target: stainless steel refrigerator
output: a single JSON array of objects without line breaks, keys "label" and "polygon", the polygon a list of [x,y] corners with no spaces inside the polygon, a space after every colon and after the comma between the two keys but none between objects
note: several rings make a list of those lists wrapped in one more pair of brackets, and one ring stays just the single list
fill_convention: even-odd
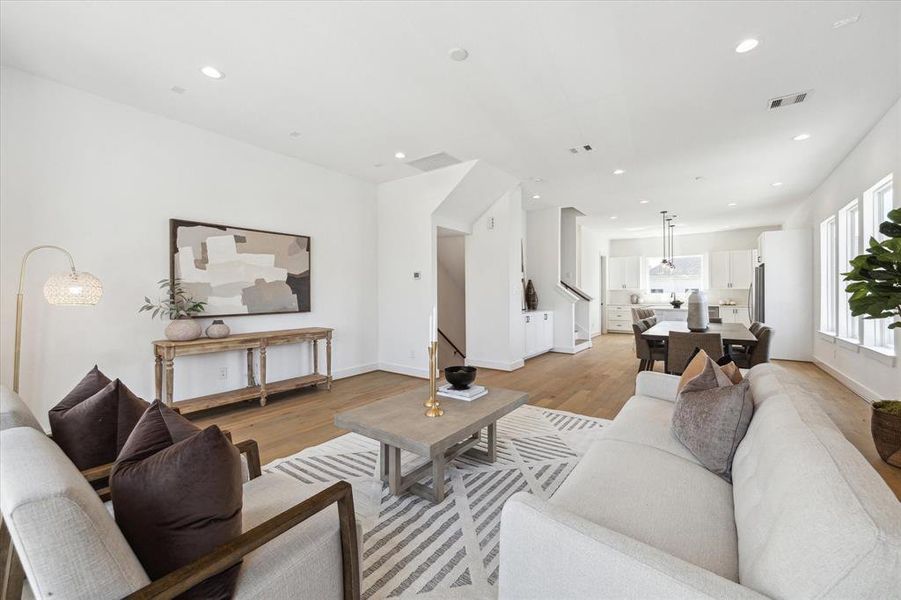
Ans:
[{"label": "stainless steel refrigerator", "polygon": [[752,323],[756,321],[761,323],[765,322],[765,264],[759,264],[755,269],[754,281],[749,290],[748,302],[749,318]]}]

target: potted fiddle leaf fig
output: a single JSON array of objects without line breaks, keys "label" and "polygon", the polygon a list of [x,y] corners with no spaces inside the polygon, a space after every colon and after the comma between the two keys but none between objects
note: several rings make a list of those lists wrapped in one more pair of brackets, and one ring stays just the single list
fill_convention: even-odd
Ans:
[{"label": "potted fiddle leaf fig", "polygon": [[[853,316],[865,315],[865,319],[888,319],[888,329],[901,328],[901,207],[888,212],[888,221],[881,223],[878,231],[888,239],[881,241],[871,238],[866,253],[850,260],[852,270],[844,274],[844,280],[851,282],[845,289],[850,293],[849,304]],[[871,423],[871,430],[878,453],[885,462],[901,468],[901,398],[874,402]]]},{"label": "potted fiddle leaf fig", "polygon": [[174,341],[187,341],[199,338],[202,334],[202,329],[199,323],[191,318],[202,313],[207,303],[193,299],[184,288],[180,279],[176,278],[172,280],[164,278],[158,282],[159,288],[165,295],[154,302],[148,297],[144,297],[144,304],[140,307],[139,312],[151,312],[151,318],[169,318],[170,322],[165,330],[165,334],[168,339]]}]

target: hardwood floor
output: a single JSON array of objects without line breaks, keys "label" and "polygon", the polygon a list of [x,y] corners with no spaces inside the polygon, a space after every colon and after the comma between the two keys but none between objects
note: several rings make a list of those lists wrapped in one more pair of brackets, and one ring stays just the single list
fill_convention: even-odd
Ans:
[{"label": "hardwood floor", "polygon": [[[198,425],[216,424],[232,433],[236,441],[252,438],[259,443],[263,463],[292,454],[304,448],[321,443],[344,433],[333,425],[333,416],[337,412],[368,403],[401,391],[425,385],[423,380],[385,372],[373,372],[334,382],[332,392],[308,389],[275,396],[262,408],[255,402],[227,407],[191,416]],[[529,360],[524,368],[511,372],[480,369],[479,382],[488,385],[528,391],[530,404],[603,418],[613,419],[632,394],[638,361],[633,356],[631,335],[612,334],[594,338],[594,348],[575,355],[549,353]],[[839,428],[877,470],[901,499],[901,471],[881,461],[876,453],[869,431],[870,408],[868,403],[811,363],[777,361],[820,397],[822,406]]]}]

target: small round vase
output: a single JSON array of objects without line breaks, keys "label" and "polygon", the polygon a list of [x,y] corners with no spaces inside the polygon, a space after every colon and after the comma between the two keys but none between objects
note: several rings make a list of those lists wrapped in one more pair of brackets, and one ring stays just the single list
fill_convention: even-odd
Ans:
[{"label": "small round vase", "polygon": [[227,337],[230,332],[230,328],[221,320],[217,319],[212,322],[213,323],[206,328],[206,336],[212,339],[217,339]]},{"label": "small round vase", "polygon": [[202,334],[202,329],[199,323],[192,319],[177,319],[170,322],[165,329],[166,338],[172,341],[189,341],[199,338]]}]

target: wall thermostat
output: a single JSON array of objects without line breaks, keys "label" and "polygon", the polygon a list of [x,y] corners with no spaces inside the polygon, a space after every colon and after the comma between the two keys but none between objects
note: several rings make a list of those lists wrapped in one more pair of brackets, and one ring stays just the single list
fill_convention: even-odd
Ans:
[{"label": "wall thermostat", "polygon": [[416,280],[420,280],[421,278],[421,272],[417,271],[415,272],[413,272],[413,279]]}]

